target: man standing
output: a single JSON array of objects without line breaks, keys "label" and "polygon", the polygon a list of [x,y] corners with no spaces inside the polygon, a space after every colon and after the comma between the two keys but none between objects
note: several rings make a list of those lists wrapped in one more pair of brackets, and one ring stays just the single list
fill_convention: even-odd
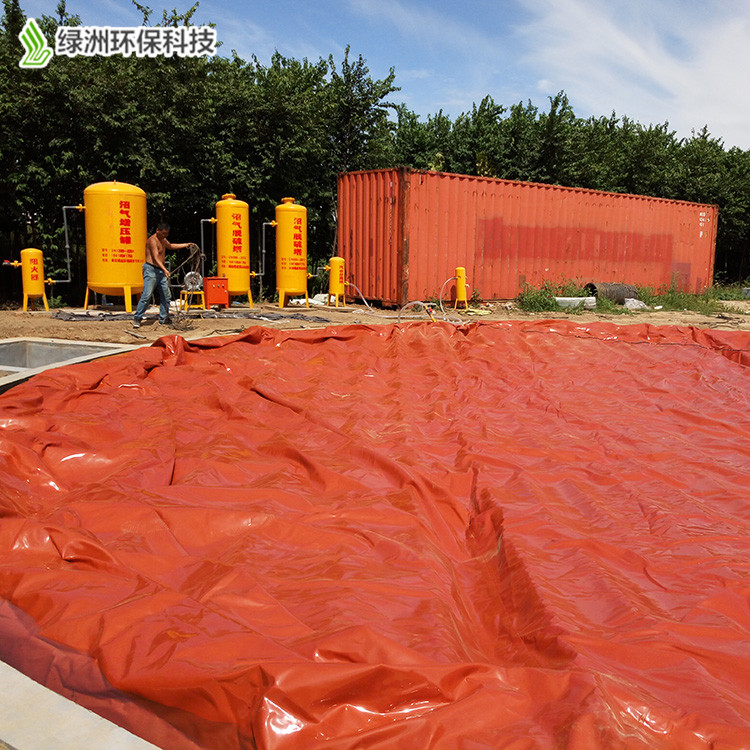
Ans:
[{"label": "man standing", "polygon": [[170,323],[169,312],[170,292],[167,280],[170,274],[165,265],[166,250],[176,250],[187,248],[190,243],[172,244],[167,240],[170,230],[169,224],[159,223],[155,233],[147,239],[145,249],[145,262],[143,266],[143,292],[134,315],[133,328],[139,328],[155,288],[158,288],[160,301],[159,320],[160,324]]}]

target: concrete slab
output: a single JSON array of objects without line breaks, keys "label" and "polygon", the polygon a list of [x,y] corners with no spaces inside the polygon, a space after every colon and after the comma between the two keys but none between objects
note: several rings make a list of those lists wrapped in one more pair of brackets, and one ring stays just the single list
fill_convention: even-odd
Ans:
[{"label": "concrete slab", "polygon": [[0,340],[0,393],[38,373],[51,368],[86,361],[136,349],[138,345],[126,345],[101,342],[29,337]]},{"label": "concrete slab", "polygon": [[69,700],[40,685],[4,663],[0,662],[0,689],[2,693],[0,704],[0,750],[81,750],[85,748],[115,750],[154,750],[156,746],[139,738],[122,728]]},{"label": "concrete slab", "polygon": [[557,297],[556,295],[555,300],[558,305],[563,308],[573,308],[582,306],[588,309],[592,309],[596,307],[596,297]]}]

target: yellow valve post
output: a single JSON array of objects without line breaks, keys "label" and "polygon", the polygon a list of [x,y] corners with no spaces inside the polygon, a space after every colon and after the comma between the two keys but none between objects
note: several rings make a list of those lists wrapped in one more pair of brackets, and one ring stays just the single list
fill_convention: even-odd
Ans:
[{"label": "yellow valve post", "polygon": [[454,305],[454,309],[456,309],[459,302],[463,303],[465,309],[468,308],[466,286],[466,269],[463,267],[456,267],[456,292]]},{"label": "yellow valve post", "polygon": [[329,264],[325,268],[329,273],[329,291],[326,306],[330,306],[331,297],[335,297],[335,306],[339,307],[339,297],[341,297],[343,306],[346,306],[345,299],[345,260],[341,257],[335,256],[329,259]]}]

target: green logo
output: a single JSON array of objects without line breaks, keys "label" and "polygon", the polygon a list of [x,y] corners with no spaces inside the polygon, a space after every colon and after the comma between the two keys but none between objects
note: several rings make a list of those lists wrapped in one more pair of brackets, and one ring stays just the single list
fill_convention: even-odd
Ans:
[{"label": "green logo", "polygon": [[45,38],[42,34],[34,18],[29,18],[20,33],[19,38],[23,45],[26,53],[18,65],[23,68],[41,68],[46,66],[54,53],[48,46]]}]

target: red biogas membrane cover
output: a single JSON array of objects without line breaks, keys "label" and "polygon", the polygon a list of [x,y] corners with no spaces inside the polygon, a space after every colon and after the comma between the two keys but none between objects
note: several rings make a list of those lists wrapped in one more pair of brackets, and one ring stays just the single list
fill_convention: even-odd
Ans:
[{"label": "red biogas membrane cover", "polygon": [[750,738],[750,333],[663,327],[543,321],[476,324],[460,327],[433,323],[279,332],[254,327],[239,336],[191,342],[172,336],[129,354],[48,371],[0,396],[0,659],[163,748],[479,750],[485,748],[656,749],[743,748]]}]

